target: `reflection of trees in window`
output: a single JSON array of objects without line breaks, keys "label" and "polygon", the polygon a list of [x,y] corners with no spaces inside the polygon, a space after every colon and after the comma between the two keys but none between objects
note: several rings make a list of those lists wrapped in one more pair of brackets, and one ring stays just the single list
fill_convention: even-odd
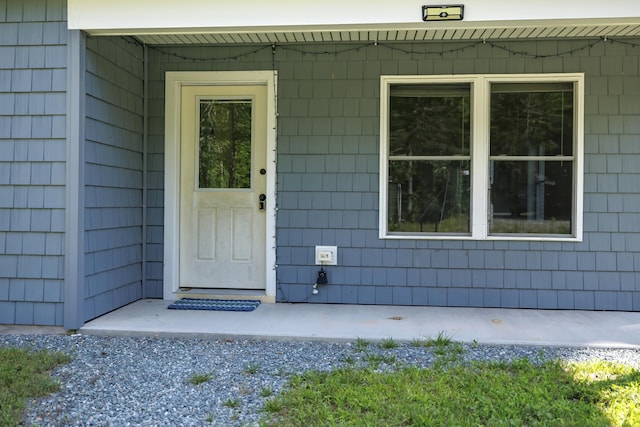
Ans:
[{"label": "reflection of trees in window", "polygon": [[390,188],[390,195],[396,195],[389,198],[389,224],[397,231],[446,232],[469,232],[469,161],[391,161],[389,166]]},{"label": "reflection of trees in window", "polygon": [[199,167],[199,188],[251,188],[251,125],[252,107],[250,101],[232,101],[208,100],[200,103]]},{"label": "reflection of trees in window", "polygon": [[390,128],[390,156],[399,155],[437,156],[456,155],[469,155],[469,96],[461,94],[446,96],[398,96],[392,89]]},{"label": "reflection of trees in window", "polygon": [[470,196],[469,192],[470,164],[469,132],[470,124],[469,85],[440,84],[436,85],[398,85],[391,88],[390,118],[388,218],[390,231],[446,232],[469,232]]},{"label": "reflection of trees in window", "polygon": [[381,182],[381,237],[458,238],[490,239],[496,236],[523,239],[537,238],[559,240],[579,238],[582,234],[583,137],[584,75],[576,74],[550,75],[392,76],[381,76],[381,116],[388,126],[382,129],[381,158],[385,163],[381,175],[388,182]]},{"label": "reflection of trees in window", "polygon": [[528,233],[565,234],[571,231],[573,164],[573,96],[571,84],[550,83],[546,84],[492,84],[491,100],[490,149],[491,169],[490,173],[492,220],[490,231],[497,233]]},{"label": "reflection of trees in window", "polygon": [[491,96],[491,156],[503,155],[534,156],[554,156],[558,155],[571,156],[573,151],[573,100],[571,84],[493,84]]}]

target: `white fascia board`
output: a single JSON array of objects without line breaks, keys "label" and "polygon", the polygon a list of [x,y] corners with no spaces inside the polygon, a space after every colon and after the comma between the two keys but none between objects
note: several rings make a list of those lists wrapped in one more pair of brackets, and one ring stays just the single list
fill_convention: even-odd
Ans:
[{"label": "white fascia board", "polygon": [[[263,0],[183,0],[179,2],[171,0],[68,0],[68,29],[79,29],[94,33],[149,33],[209,31],[257,31],[270,29],[349,28],[383,28],[387,27],[414,28],[444,24],[422,22],[422,6],[433,2],[422,0],[400,0],[393,2],[386,0],[352,1],[338,0],[312,1],[271,0],[267,2]],[[640,20],[640,0],[608,0],[605,6],[601,0],[540,0],[525,2],[509,2],[502,0],[464,0],[449,3],[464,5],[464,20],[445,23],[450,26],[463,24],[482,27],[501,23],[508,26],[541,21],[609,21],[619,23],[639,24]]]}]

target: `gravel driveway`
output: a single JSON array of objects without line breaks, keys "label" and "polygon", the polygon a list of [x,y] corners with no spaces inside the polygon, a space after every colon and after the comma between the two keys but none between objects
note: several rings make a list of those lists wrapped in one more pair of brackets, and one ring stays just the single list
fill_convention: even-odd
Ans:
[{"label": "gravel driveway", "polygon": [[[79,335],[0,335],[0,345],[61,351],[74,357],[70,364],[57,368],[54,374],[62,385],[59,392],[42,400],[31,402],[26,421],[27,425],[58,426],[236,426],[257,425],[265,400],[281,391],[286,384],[288,375],[309,370],[331,370],[349,363],[366,364],[366,353],[357,349],[356,341],[343,343],[288,341],[267,341],[102,337]],[[510,360],[523,357],[582,361],[590,359],[612,360],[640,367],[640,350],[580,348],[465,345],[463,357],[470,360]],[[436,359],[431,349],[405,343],[394,349],[384,349],[373,343],[366,350],[395,358],[396,363],[428,366]],[[211,374],[211,379],[199,385],[192,385],[189,380],[194,374]]]}]

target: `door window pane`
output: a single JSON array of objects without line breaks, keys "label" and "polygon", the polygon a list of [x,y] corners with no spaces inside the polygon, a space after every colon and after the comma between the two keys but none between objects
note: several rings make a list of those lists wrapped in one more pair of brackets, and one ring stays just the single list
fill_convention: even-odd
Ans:
[{"label": "door window pane", "polygon": [[251,132],[252,104],[251,100],[201,100],[199,112],[199,157],[198,188],[202,189],[223,188],[251,188]]}]

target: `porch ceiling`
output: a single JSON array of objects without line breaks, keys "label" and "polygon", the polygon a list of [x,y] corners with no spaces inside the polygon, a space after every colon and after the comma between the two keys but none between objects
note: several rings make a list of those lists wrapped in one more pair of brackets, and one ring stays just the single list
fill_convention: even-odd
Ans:
[{"label": "porch ceiling", "polygon": [[[291,28],[283,27],[252,30],[224,29],[176,29],[119,31],[118,34],[135,35],[141,42],[152,45],[241,44],[333,42],[395,42],[418,41],[465,41],[517,39],[635,37],[640,36],[640,23],[638,18],[609,20],[551,21],[535,21],[512,23],[469,22],[441,23],[432,23],[414,27],[393,26],[370,28],[321,28]],[[110,31],[101,31],[100,34],[116,34]]]}]

